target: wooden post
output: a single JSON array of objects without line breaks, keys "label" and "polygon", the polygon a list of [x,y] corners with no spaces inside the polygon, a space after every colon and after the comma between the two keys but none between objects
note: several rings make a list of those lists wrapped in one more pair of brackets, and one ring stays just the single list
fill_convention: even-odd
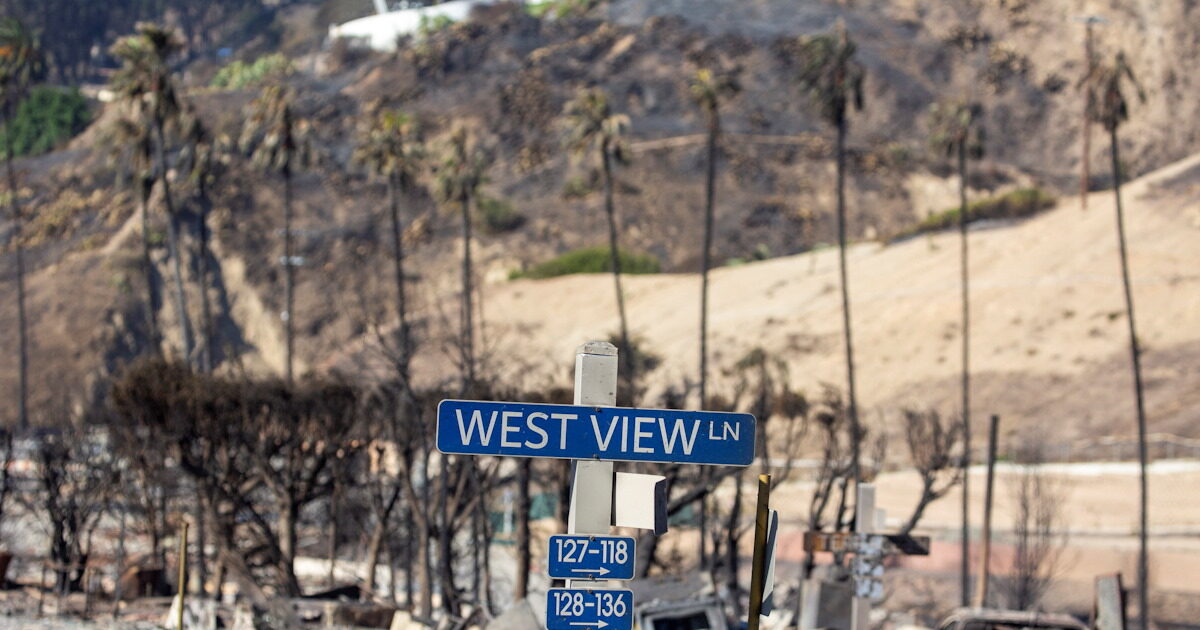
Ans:
[{"label": "wooden post", "polygon": [[758,494],[750,592],[749,615],[747,622],[747,630],[759,630],[764,587],[767,537],[770,520],[769,502],[770,486],[770,474],[760,474],[758,478]]},{"label": "wooden post", "polygon": [[187,554],[188,524],[185,520],[182,525],[182,528],[177,556],[178,568],[178,595],[177,630],[184,630],[184,618],[185,596],[187,581]]},{"label": "wooden post", "polygon": [[992,512],[994,491],[994,470],[996,461],[999,417],[993,414],[990,419],[986,484],[980,574],[977,584],[973,603],[974,607],[982,607],[986,605],[989,572]]}]

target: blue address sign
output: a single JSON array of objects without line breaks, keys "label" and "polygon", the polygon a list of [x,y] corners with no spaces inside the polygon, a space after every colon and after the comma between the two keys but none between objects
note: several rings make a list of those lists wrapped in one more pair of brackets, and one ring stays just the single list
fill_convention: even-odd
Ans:
[{"label": "blue address sign", "polygon": [[546,626],[547,630],[586,630],[611,628],[613,630],[631,630],[633,625],[633,608],[634,600],[632,590],[548,589],[547,594],[547,603]]},{"label": "blue address sign", "polygon": [[454,454],[583,459],[746,466],[753,461],[755,441],[755,420],[752,414],[713,412],[454,400],[442,400],[438,406],[437,427],[437,447],[442,453]]},{"label": "blue address sign", "polygon": [[555,579],[587,579],[628,580],[633,578],[635,565],[635,538],[625,537],[590,535],[552,535],[549,540],[548,567],[548,577]]}]

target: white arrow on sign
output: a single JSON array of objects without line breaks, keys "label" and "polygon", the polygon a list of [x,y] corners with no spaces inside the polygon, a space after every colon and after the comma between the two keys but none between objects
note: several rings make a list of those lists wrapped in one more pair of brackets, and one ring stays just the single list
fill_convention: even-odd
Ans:
[{"label": "white arrow on sign", "polygon": [[602,620],[600,620],[593,622],[569,622],[569,625],[574,626],[582,626],[599,628],[603,628],[608,627],[608,624]]},{"label": "white arrow on sign", "polygon": [[598,569],[588,569],[574,568],[570,570],[575,573],[594,573],[600,576],[604,576],[612,572],[606,567],[602,567]]}]

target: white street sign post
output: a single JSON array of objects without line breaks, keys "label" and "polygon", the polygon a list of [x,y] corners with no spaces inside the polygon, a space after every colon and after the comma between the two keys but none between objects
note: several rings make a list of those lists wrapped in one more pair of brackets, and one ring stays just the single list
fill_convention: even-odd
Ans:
[{"label": "white street sign post", "polygon": [[612,525],[652,530],[657,535],[667,531],[667,500],[664,476],[614,472],[614,461],[654,462],[746,466],[754,460],[755,421],[752,415],[742,413],[616,408],[618,356],[616,347],[606,342],[587,342],[576,353],[574,405],[452,400],[442,400],[437,409],[437,450],[447,454],[573,459],[574,467],[566,536],[555,536],[551,542],[552,578],[567,578],[567,587],[547,591],[547,630],[633,629],[633,592],[609,587],[611,580],[632,578],[634,539],[608,536]]}]

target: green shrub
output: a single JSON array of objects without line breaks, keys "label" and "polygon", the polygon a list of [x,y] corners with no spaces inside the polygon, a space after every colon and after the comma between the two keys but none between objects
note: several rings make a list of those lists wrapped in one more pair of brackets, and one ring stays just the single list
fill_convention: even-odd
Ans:
[{"label": "green shrub", "polygon": [[[991,219],[1014,219],[1028,217],[1050,208],[1056,204],[1056,198],[1037,188],[1023,188],[998,196],[969,203],[967,207],[967,223]],[[919,234],[944,230],[958,225],[960,208],[955,207],[930,215],[915,225],[900,232],[892,240],[898,240]]]},{"label": "green shrub", "polygon": [[525,222],[525,217],[516,211],[510,203],[504,200],[485,196],[480,198],[477,205],[478,211],[476,220],[482,230],[490,234],[497,234],[512,231],[521,227]]},{"label": "green shrub", "polygon": [[[510,279],[528,278],[533,279],[542,279],[580,273],[608,273],[612,271],[610,261],[610,250],[606,245],[574,250],[563,254],[551,260],[541,263],[526,271],[513,271],[510,275]],[[660,272],[660,263],[656,258],[648,254],[633,253],[622,250],[619,254],[622,274],[651,274]]]},{"label": "green shrub", "polygon": [[274,53],[260,57],[250,64],[237,60],[233,61],[218,71],[210,83],[213,87],[225,89],[240,89],[259,85],[268,80],[285,77],[291,74],[294,70],[292,63],[284,54]]},{"label": "green shrub", "polygon": [[569,178],[564,184],[562,192],[563,199],[580,199],[585,197],[596,191],[598,187],[597,182],[592,178],[587,178],[577,175]]},{"label": "green shrub", "polygon": [[769,259],[771,256],[770,248],[764,243],[759,243],[751,253],[747,256],[729,258],[725,263],[726,266],[739,266],[751,262],[755,262]]},{"label": "green shrub", "polygon": [[532,2],[525,5],[526,12],[532,16],[540,19],[546,17],[561,18],[582,16],[597,5],[598,0],[545,0],[540,2]]},{"label": "green shrub", "polygon": [[0,153],[7,146],[7,142],[11,140],[14,156],[35,155],[51,151],[86,128],[91,117],[87,101],[78,89],[65,89],[47,86],[37,86],[32,89],[26,99],[20,103],[12,121],[0,130]]},{"label": "green shrub", "polygon": [[418,38],[423,39],[443,30],[454,24],[454,20],[448,16],[444,15],[437,15],[433,16],[421,15],[419,20],[418,29]]}]

